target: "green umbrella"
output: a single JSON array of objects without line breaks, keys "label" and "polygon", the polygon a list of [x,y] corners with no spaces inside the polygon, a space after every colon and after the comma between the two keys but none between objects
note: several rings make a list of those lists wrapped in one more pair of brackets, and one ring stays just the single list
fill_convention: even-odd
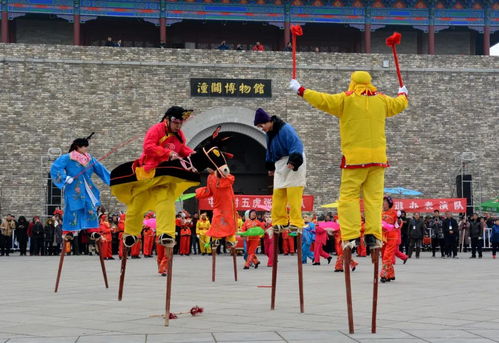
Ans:
[{"label": "green umbrella", "polygon": [[188,193],[181,195],[176,201],[176,202],[183,201],[190,199],[196,196],[196,194],[194,193]]},{"label": "green umbrella", "polygon": [[487,201],[480,204],[477,208],[484,212],[492,212],[499,213],[499,198],[495,198],[497,199],[492,199]]},{"label": "green umbrella", "polygon": [[249,228],[247,231],[239,233],[237,234],[240,236],[259,236],[264,235],[265,231],[260,227],[258,226],[257,226]]}]

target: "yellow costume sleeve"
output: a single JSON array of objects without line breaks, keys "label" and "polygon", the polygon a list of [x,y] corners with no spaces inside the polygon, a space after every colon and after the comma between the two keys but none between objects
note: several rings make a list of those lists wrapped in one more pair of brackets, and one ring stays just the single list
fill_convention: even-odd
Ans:
[{"label": "yellow costume sleeve", "polygon": [[305,89],[303,96],[304,99],[313,106],[323,111],[333,115],[341,119],[343,112],[343,106],[345,95],[345,93],[331,94],[323,93],[308,89]]},{"label": "yellow costume sleeve", "polygon": [[386,116],[389,117],[394,116],[399,113],[403,111],[408,105],[408,100],[406,96],[404,95],[400,95],[394,98],[384,95],[383,98],[386,104],[387,108]]}]

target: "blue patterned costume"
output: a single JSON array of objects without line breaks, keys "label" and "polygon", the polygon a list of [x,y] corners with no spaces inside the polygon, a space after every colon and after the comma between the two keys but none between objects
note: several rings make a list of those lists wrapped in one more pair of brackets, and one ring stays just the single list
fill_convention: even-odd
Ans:
[{"label": "blue patterned costume", "polygon": [[[102,164],[92,157],[86,166],[81,164],[71,158],[69,153],[61,156],[51,165],[51,177],[53,182],[56,186],[64,191],[64,204],[65,204],[62,229],[65,231],[78,231],[91,228],[98,228],[99,226],[96,208],[100,205],[100,192],[92,181],[91,177],[94,172],[100,177],[105,184],[110,185],[110,173]],[[71,184],[66,183],[66,176],[75,178]]]}]

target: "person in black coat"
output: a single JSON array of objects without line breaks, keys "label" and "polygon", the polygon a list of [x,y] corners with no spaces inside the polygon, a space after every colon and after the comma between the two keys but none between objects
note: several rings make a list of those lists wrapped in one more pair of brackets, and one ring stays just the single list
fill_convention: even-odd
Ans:
[{"label": "person in black coat", "polygon": [[438,210],[434,210],[434,216],[430,222],[431,232],[432,255],[432,257],[435,257],[436,251],[436,247],[439,246],[440,248],[442,258],[445,258],[445,242],[443,230],[443,223],[442,219]]},{"label": "person in black coat", "polygon": [[401,212],[400,219],[402,222],[400,230],[401,234],[401,243],[399,247],[400,251],[406,253],[404,254],[408,254],[409,248],[409,224],[410,220],[406,217],[406,212],[402,210]]},{"label": "person in black coat", "polygon": [[479,258],[482,258],[482,247],[483,231],[485,224],[484,220],[479,219],[477,214],[474,213],[470,222],[469,236],[471,240],[471,244],[472,256],[469,258],[476,258],[476,253],[478,249]]},{"label": "person in black coat", "polygon": [[15,232],[16,240],[18,241],[19,245],[20,252],[20,256],[26,256],[28,237],[28,229],[29,223],[24,216],[20,216],[18,220],[17,225]]},{"label": "person in black coat", "polygon": [[424,235],[426,226],[424,220],[421,218],[419,213],[415,213],[413,219],[409,223],[409,239],[410,241],[409,246],[408,257],[411,258],[414,248],[416,252],[416,258],[419,258],[420,253],[422,246],[422,242]]},{"label": "person in black coat", "polygon": [[54,255],[53,242],[54,242],[55,228],[54,223],[52,219],[48,219],[44,228],[44,245],[43,249],[44,255],[50,256],[49,255]]},{"label": "person in black coat", "polygon": [[446,218],[443,222],[443,227],[444,237],[446,248],[446,254],[448,258],[452,255],[453,258],[457,258],[457,243],[459,231],[458,229],[458,225],[457,221],[453,218],[451,212],[446,212]]},{"label": "person in black coat", "polygon": [[34,218],[34,224],[32,229],[31,244],[33,248],[33,255],[43,255],[44,241],[44,228],[38,216],[37,216],[35,217]]}]

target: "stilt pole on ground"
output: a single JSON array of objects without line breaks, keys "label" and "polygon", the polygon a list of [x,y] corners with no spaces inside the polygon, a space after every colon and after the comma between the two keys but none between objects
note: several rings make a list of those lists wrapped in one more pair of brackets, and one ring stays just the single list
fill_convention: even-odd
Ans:
[{"label": "stilt pole on ground", "polygon": [[271,310],[274,310],[275,308],[276,286],[277,278],[278,260],[279,234],[274,231],[273,234],[273,245],[274,249],[273,254],[272,277],[271,301]]},{"label": "stilt pole on ground", "polygon": [[98,245],[99,253],[99,258],[102,271],[105,285],[106,288],[109,288],[108,283],[107,275],[104,260],[102,256],[102,243],[101,239],[97,239],[95,243]]},{"label": "stilt pole on ground", "polygon": [[123,244],[123,254],[121,263],[120,278],[119,285],[118,300],[121,301],[122,299],[123,294],[124,282],[126,270],[126,266],[128,255],[128,250],[130,249],[125,246],[123,241],[120,243]]},{"label": "stilt pole on ground", "polygon": [[216,250],[217,250],[216,246],[212,246],[212,282],[215,282],[216,276],[216,254],[217,254]]},{"label": "stilt pole on ground", "polygon": [[377,307],[378,294],[379,274],[379,254],[380,250],[381,249],[378,248],[371,250],[374,267],[373,287],[372,318],[371,331],[373,334],[376,333]]},{"label": "stilt pole on ground", "polygon": [[170,307],[171,301],[172,280],[173,272],[172,265],[173,267],[173,247],[166,247],[166,254],[168,257],[168,271],[166,283],[166,292],[165,313],[165,320],[164,324],[165,326],[169,326]]},{"label": "stilt pole on ground", "polygon": [[304,299],[303,280],[303,276],[302,255],[302,237],[301,233],[297,233],[297,249],[298,275],[299,291],[300,313],[304,313]]},{"label": "stilt pole on ground", "polygon": [[61,251],[59,265],[56,280],[55,288],[54,292],[57,293],[58,291],[59,284],[65,255],[66,251],[66,243],[69,241],[65,238],[64,238],[62,243],[62,247]]},{"label": "stilt pole on ground", "polygon": [[234,279],[237,283],[238,280],[237,275],[237,255],[235,247],[231,247],[231,252],[233,260]]},{"label": "stilt pole on ground", "polygon": [[349,333],[352,334],[354,333],[353,311],[352,306],[351,281],[350,276],[351,249],[349,247],[345,247],[343,255],[344,255],[344,271],[345,277],[346,295],[347,305],[348,317]]}]

